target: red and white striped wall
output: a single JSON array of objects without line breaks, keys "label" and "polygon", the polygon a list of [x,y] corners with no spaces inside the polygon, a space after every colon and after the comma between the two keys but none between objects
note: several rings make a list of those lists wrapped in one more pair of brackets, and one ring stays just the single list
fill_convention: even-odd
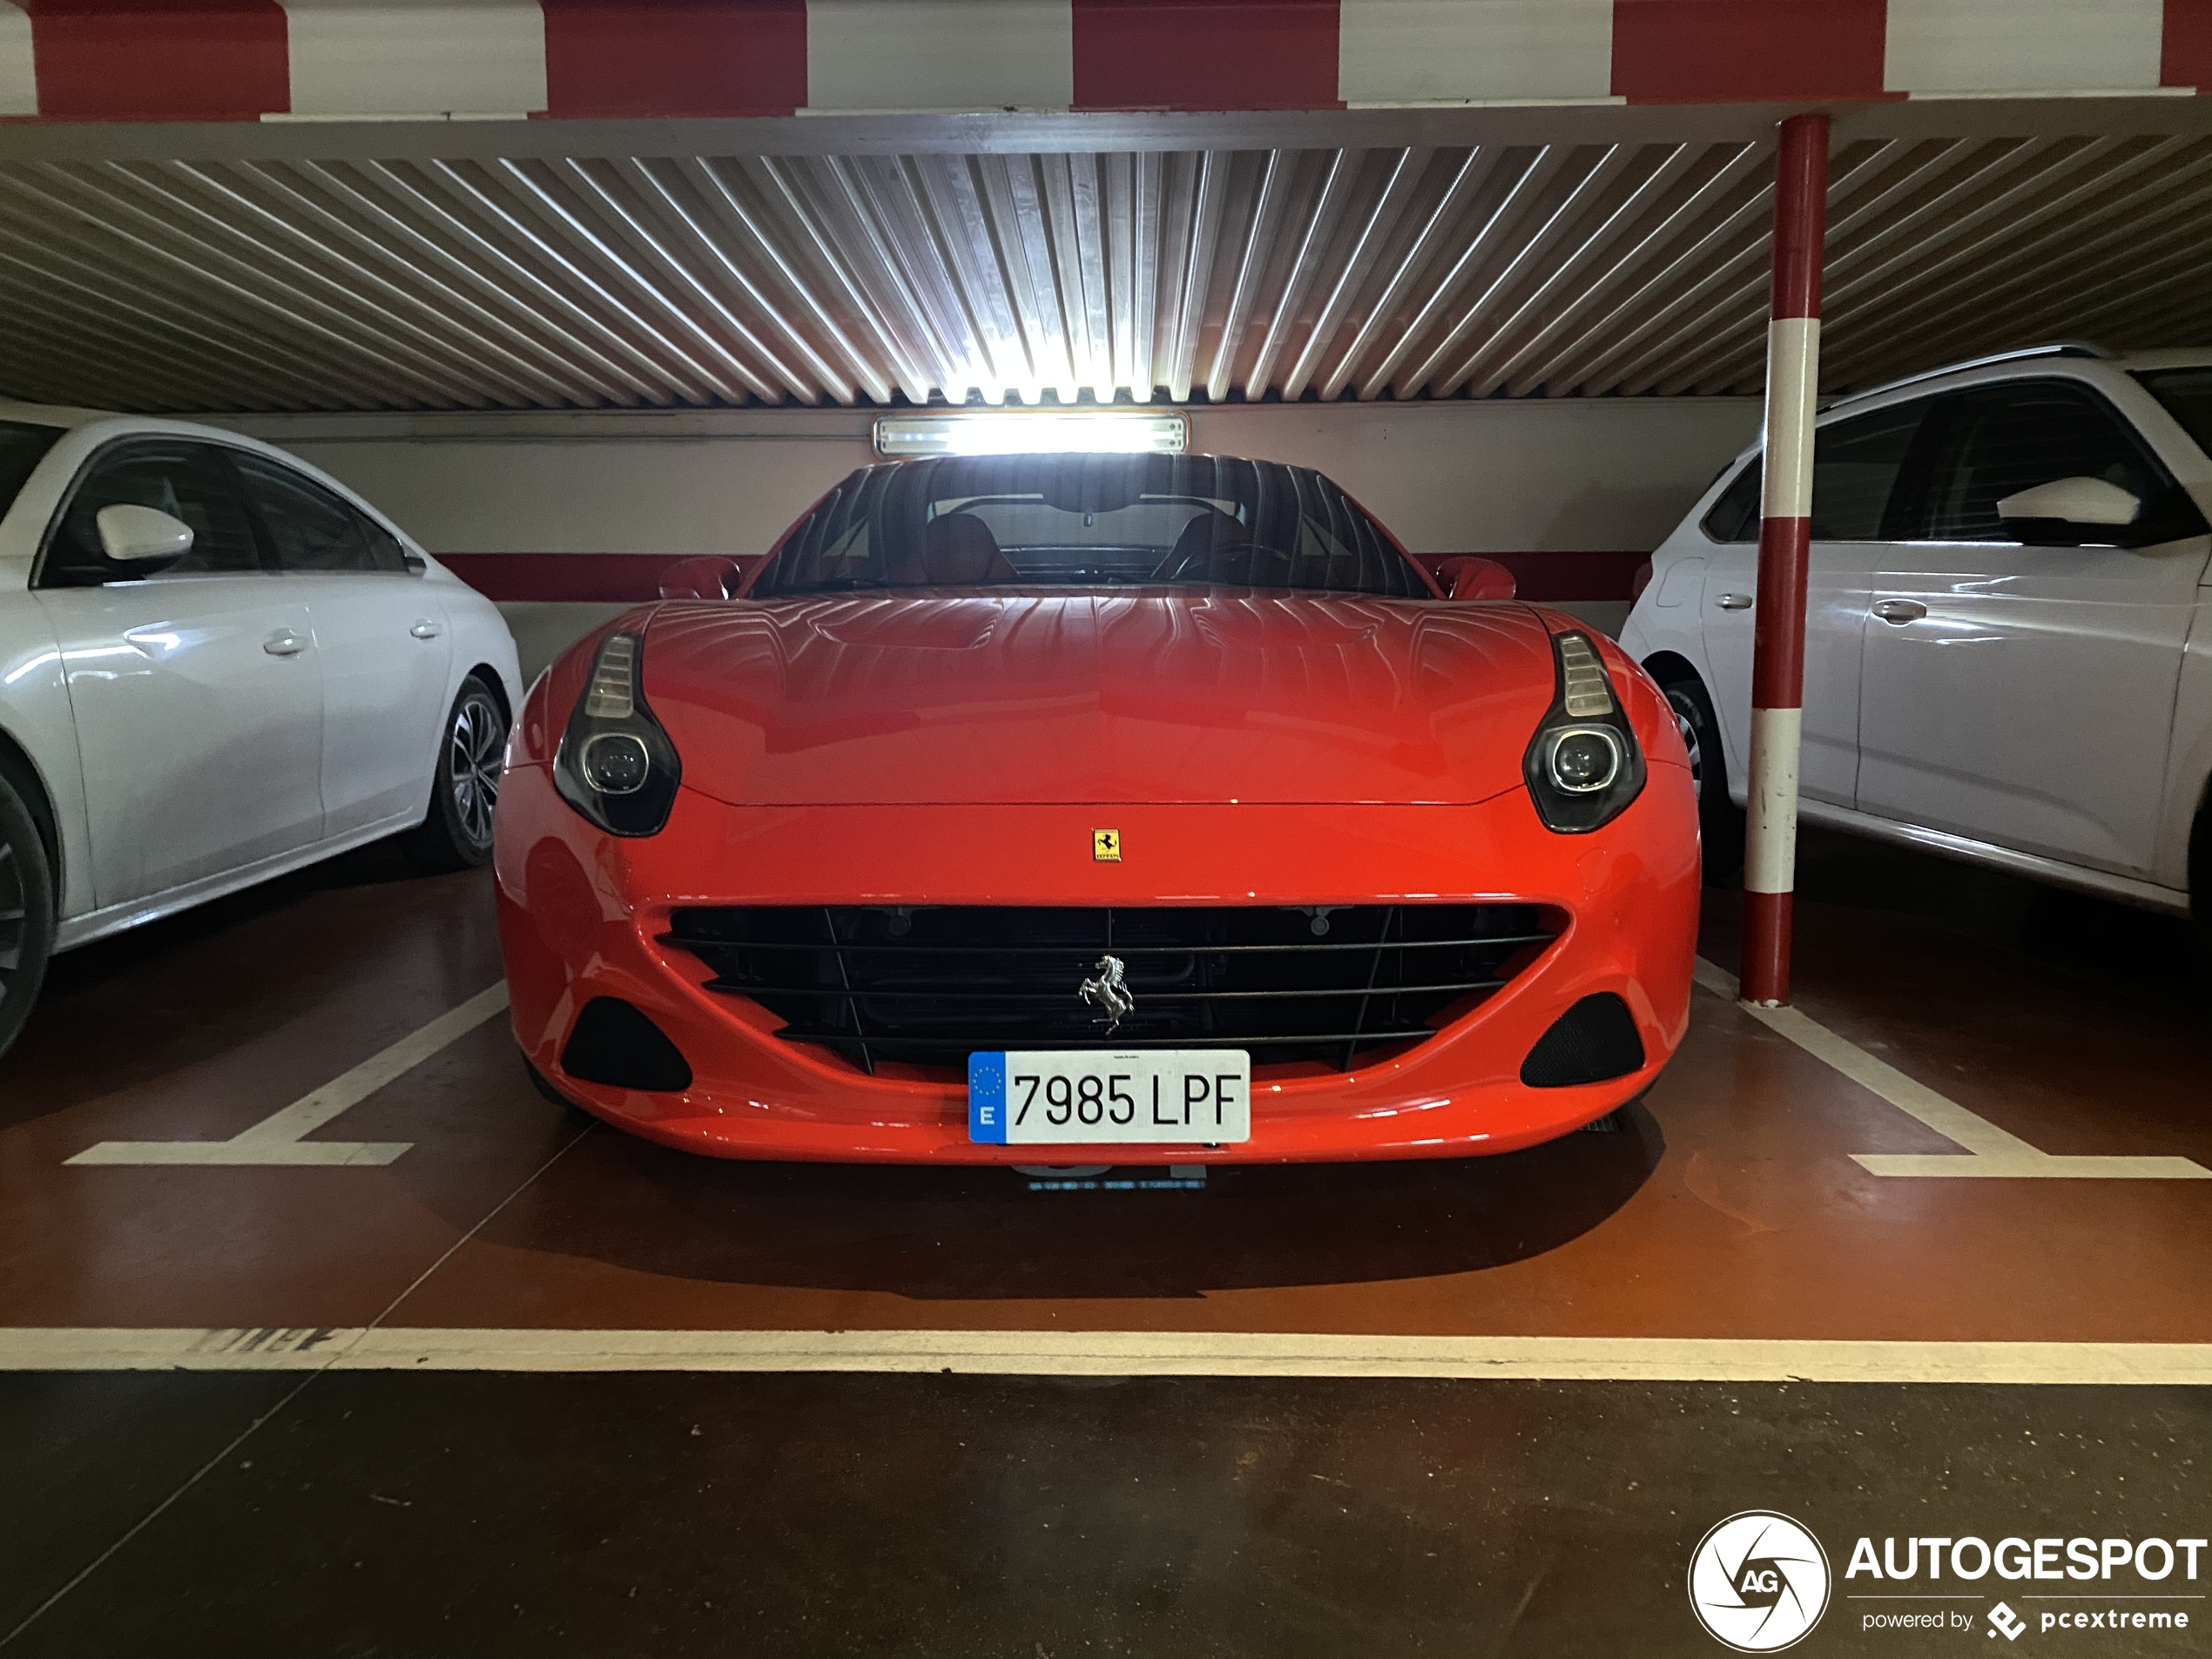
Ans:
[{"label": "red and white striped wall", "polygon": [[0,118],[60,121],[753,116],[815,112],[1305,110],[1435,104],[1750,103],[2189,92],[2212,83],[2212,0],[0,0]]}]

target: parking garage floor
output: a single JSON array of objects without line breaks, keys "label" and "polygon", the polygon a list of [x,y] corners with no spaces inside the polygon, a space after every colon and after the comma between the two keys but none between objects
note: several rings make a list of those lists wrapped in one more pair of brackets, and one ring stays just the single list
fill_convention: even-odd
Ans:
[{"label": "parking garage floor", "polygon": [[[1684,1049],[1621,1130],[1477,1162],[1217,1170],[1184,1184],[1036,1184],[1011,1172],[732,1164],[685,1157],[596,1127],[533,1091],[504,1033],[487,877],[417,880],[377,849],[60,961],[0,1091],[0,1644],[9,1654],[690,1652],[1527,1654],[1709,1652],[1680,1588],[1695,1541],[1734,1510],[1779,1508],[1829,1541],[1905,1530],[2199,1532],[2212,1260],[2212,1022],[2183,924],[1838,837],[1809,836],[1800,870],[1798,1008],[1756,1017],[1708,966]],[[1863,1629],[1840,1560],[1829,1645],[1896,1643]],[[1735,895],[1713,894],[1703,958],[1732,962]]]}]

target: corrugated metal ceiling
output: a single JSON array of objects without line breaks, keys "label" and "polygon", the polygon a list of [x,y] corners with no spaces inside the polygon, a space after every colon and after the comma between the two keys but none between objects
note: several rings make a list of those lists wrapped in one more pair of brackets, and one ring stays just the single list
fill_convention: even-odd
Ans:
[{"label": "corrugated metal ceiling", "polygon": [[[1755,393],[1762,379],[1770,152],[1763,143],[1627,144],[1150,153],[10,162],[0,172],[0,394],[100,407],[181,411],[608,408],[1094,396],[1413,398]],[[2212,138],[2148,137],[1864,140],[1840,146],[1832,168],[1824,381],[1832,391],[2042,336],[2089,336],[2127,348],[2212,339]]]}]

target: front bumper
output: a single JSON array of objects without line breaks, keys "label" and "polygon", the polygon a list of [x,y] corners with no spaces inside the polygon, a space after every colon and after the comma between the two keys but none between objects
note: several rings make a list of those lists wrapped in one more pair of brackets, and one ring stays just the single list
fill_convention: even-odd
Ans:
[{"label": "front bumper", "polygon": [[[558,798],[545,766],[517,765],[502,784],[496,869],[513,1026],[524,1055],[566,1096],[616,1126],[680,1149],[729,1157],[849,1162],[1190,1163],[1462,1156],[1510,1151],[1567,1133],[1637,1095],[1662,1069],[1686,1027],[1700,893],[1695,797],[1686,769],[1657,761],[1638,800],[1600,833],[1567,837],[1545,831],[1522,791],[1470,806],[1323,806],[733,807],[685,789],[663,833],[638,840],[603,835]],[[1256,1065],[1251,1140],[1225,1147],[982,1145],[968,1139],[965,1087],[956,1080],[867,1075],[826,1049],[778,1039],[776,1017],[746,999],[705,989],[705,964],[658,939],[677,905],[1327,905],[1424,901],[1536,903],[1566,914],[1568,926],[1541,957],[1430,1041],[1342,1074]],[[690,1089],[660,1094],[591,1084],[563,1073],[558,1057],[578,1011],[595,996],[621,997],[644,1012],[680,1049],[694,1074]],[[1519,1080],[1528,1049],[1575,1001],[1600,991],[1618,994],[1635,1017],[1648,1064],[1602,1083],[1534,1089]],[[1122,862],[1095,861],[1091,833],[1105,822],[1120,832]]]}]

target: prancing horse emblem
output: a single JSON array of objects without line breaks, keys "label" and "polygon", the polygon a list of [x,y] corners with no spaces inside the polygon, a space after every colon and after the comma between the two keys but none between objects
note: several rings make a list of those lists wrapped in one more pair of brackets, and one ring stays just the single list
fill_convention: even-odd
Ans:
[{"label": "prancing horse emblem", "polygon": [[1134,998],[1124,987],[1125,965],[1117,958],[1107,954],[1097,962],[1098,977],[1082,981],[1078,994],[1080,1000],[1101,1010],[1094,1023],[1104,1023],[1109,1035],[1134,1008]]}]

